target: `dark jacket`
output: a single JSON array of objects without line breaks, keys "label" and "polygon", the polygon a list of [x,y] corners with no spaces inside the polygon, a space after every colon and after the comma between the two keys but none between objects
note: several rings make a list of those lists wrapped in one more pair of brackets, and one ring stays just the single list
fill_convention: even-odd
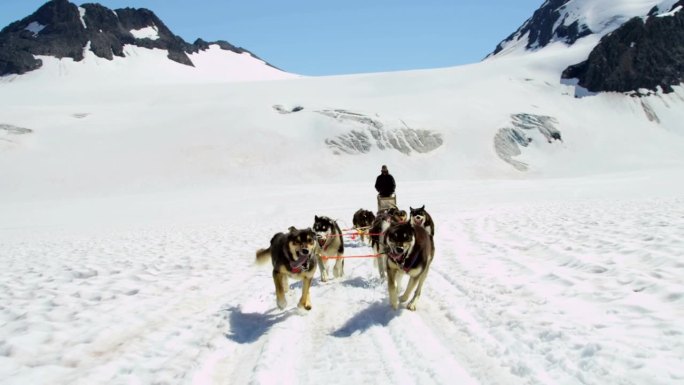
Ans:
[{"label": "dark jacket", "polygon": [[395,191],[396,186],[394,178],[390,174],[381,174],[376,178],[375,188],[378,192],[380,196],[387,197],[393,194]]}]

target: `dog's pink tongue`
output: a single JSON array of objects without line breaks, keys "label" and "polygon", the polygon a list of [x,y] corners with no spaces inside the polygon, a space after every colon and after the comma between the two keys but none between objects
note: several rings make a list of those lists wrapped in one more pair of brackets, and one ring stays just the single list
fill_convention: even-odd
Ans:
[{"label": "dog's pink tongue", "polygon": [[326,241],[326,239],[324,238],[322,238],[318,240],[319,246],[322,247],[323,247]]},{"label": "dog's pink tongue", "polygon": [[297,269],[301,267],[305,264],[308,259],[307,257],[302,257],[304,256],[299,255],[297,260],[295,261],[291,261],[290,264],[291,269]]}]

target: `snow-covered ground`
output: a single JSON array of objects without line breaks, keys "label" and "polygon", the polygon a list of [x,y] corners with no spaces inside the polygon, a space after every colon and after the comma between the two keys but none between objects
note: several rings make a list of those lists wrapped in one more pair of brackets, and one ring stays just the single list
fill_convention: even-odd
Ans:
[{"label": "snow-covered ground", "polygon": [[[618,384],[673,384],[683,381],[684,329],[680,321],[684,318],[684,182],[673,172],[638,173],[539,181],[433,181],[406,183],[398,176],[400,207],[425,205],[436,221],[436,257],[416,312],[390,309],[386,287],[369,259],[347,259],[343,278],[321,283],[318,274],[311,290],[313,309],[308,313],[295,309],[302,284],[292,281],[286,310],[277,310],[269,266],[254,266],[255,249],[266,246],[272,235],[290,226],[309,227],[315,215],[330,215],[347,228],[356,209],[375,207],[371,183],[238,188],[44,203],[31,206],[0,205],[0,259],[0,376],[2,384],[150,384],[305,383]],[[346,255],[370,254],[370,249],[348,236]]]},{"label": "snow-covered ground", "polygon": [[[666,385],[684,383],[684,167],[684,88],[640,98],[611,93],[577,98],[574,86],[559,83],[561,70],[584,59],[599,38],[591,35],[570,48],[558,43],[533,53],[512,50],[474,65],[442,69],[306,79],[274,69],[251,57],[212,49],[193,56],[196,69],[168,61],[164,52],[127,48],[127,58],[110,62],[90,55],[82,63],[45,58],[43,70],[0,79],[0,297],[0,384],[312,384],[317,383]],[[316,277],[311,292],[313,309],[306,313],[295,308],[302,284],[291,282],[287,309],[277,310],[270,268],[254,264],[256,249],[266,247],[275,232],[312,225],[315,214],[337,218],[346,229],[358,208],[375,209],[373,182],[383,163],[397,179],[399,208],[425,206],[436,222],[436,255],[416,311],[390,309],[386,287],[370,259],[347,259],[344,277],[323,284]],[[507,154],[528,170],[516,169],[498,154],[501,133],[526,119],[551,123],[562,135],[562,141],[547,141],[541,130],[525,129],[529,145]],[[407,153],[386,146],[395,138],[430,140]],[[348,256],[372,253],[356,239],[346,238]],[[355,138],[357,155],[340,155],[340,143]],[[646,9],[654,0],[628,0],[620,3]]]}]

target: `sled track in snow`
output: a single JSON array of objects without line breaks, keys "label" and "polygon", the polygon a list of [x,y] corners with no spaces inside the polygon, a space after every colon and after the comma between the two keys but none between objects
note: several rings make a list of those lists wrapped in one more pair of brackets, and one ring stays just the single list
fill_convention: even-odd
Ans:
[{"label": "sled track in snow", "polygon": [[[35,368],[51,368],[51,384],[121,383],[154,378],[159,384],[310,383],[326,379],[328,383],[379,382],[515,384],[572,383],[670,384],[684,378],[676,354],[684,347],[679,320],[684,317],[681,251],[684,247],[684,202],[678,199],[638,199],[629,201],[544,203],[463,209],[434,205],[437,253],[416,312],[390,309],[385,282],[381,281],[371,259],[347,259],[344,277],[322,284],[317,273],[311,293],[313,308],[309,313],[295,309],[302,283],[291,281],[286,310],[276,310],[270,267],[253,265],[254,252],[265,240],[254,236],[266,232],[259,224],[183,226],[84,236],[44,236],[6,237],[1,240],[0,257],[7,268],[2,274],[0,300],[8,305],[0,309],[0,330],[6,338],[0,345],[3,374],[15,383],[28,383]],[[368,247],[347,247],[347,254],[369,254]],[[618,373],[610,370],[613,365],[634,370]],[[640,373],[655,373],[661,376],[640,377]]]}]

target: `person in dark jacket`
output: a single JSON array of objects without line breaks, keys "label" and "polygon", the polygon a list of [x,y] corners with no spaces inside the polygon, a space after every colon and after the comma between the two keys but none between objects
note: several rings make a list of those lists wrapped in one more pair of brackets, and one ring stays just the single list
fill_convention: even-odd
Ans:
[{"label": "person in dark jacket", "polygon": [[388,197],[394,194],[396,186],[393,176],[389,174],[387,166],[383,165],[381,169],[381,173],[376,179],[375,188],[381,197]]}]

